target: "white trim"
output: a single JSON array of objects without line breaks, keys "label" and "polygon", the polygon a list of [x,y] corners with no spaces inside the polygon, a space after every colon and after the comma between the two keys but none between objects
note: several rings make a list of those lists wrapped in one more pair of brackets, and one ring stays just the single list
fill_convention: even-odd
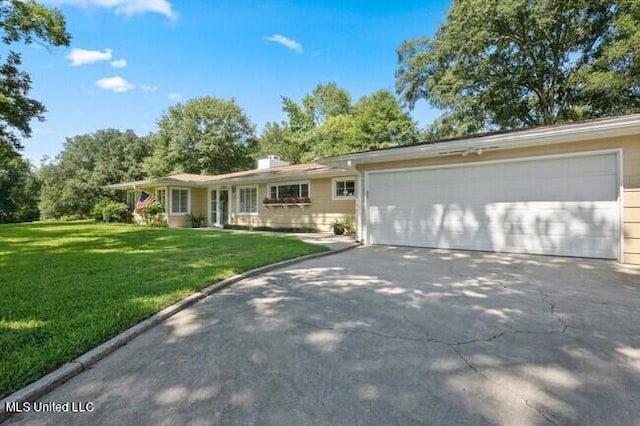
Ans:
[{"label": "white trim", "polygon": [[[343,177],[338,177],[332,178],[331,193],[332,200],[336,201],[349,200],[353,200],[357,198],[358,188],[358,176],[345,176]],[[339,181],[348,181],[350,180],[354,181],[355,191],[353,195],[339,196],[336,195],[336,183]]]},{"label": "white trim", "polygon": [[[241,186],[237,186],[235,191],[236,195],[236,214],[239,216],[259,216],[259,185],[243,185]],[[240,189],[251,189],[256,188],[256,212],[240,212]]]},{"label": "white trim", "polygon": [[617,155],[618,163],[619,185],[619,193],[618,197],[619,209],[619,228],[618,230],[619,236],[618,261],[623,264],[624,260],[624,191],[623,155],[624,155],[623,149],[618,149]]},{"label": "white trim", "polygon": [[538,155],[506,159],[491,160],[467,162],[463,163],[442,164],[427,166],[400,167],[385,169],[365,171],[365,176],[369,174],[383,173],[418,170],[442,168],[465,167],[487,165],[499,163],[526,162],[525,161],[549,159],[568,157],[573,157],[593,155],[598,155],[616,153],[620,151],[619,147],[611,149],[590,151],[582,151],[566,153]]},{"label": "white trim", "polygon": [[[191,213],[191,187],[168,187],[169,191],[170,200],[169,201],[169,212],[166,214],[173,216],[185,216]],[[182,213],[181,211],[177,213],[173,211],[173,198],[172,194],[173,190],[187,190],[187,212]]]},{"label": "white trim", "polygon": [[[310,180],[291,180],[289,181],[278,181],[270,183],[266,183],[266,191],[265,198],[271,198],[271,188],[275,186],[275,187],[289,185],[300,185],[307,184],[308,193],[307,197],[311,199],[311,184]],[[276,198],[280,198],[279,194]],[[298,196],[302,198],[302,195]]]},{"label": "white trim", "polygon": [[363,238],[365,226],[364,216],[363,211],[365,210],[364,206],[363,191],[362,192],[364,176],[360,170],[357,175],[356,192],[356,226],[357,240],[361,243],[363,243]]},{"label": "white trim", "polygon": [[532,161],[559,158],[563,158],[593,156],[609,154],[616,154],[618,169],[617,171],[619,184],[618,191],[618,201],[620,213],[618,220],[618,232],[619,236],[617,260],[621,262],[624,250],[623,222],[624,218],[623,213],[624,206],[623,201],[623,195],[624,191],[623,180],[622,160],[623,150],[619,148],[610,149],[572,152],[568,153],[541,155],[537,155],[507,159],[480,161],[438,165],[409,167],[403,168],[395,168],[366,171],[364,173],[365,179],[364,219],[367,226],[365,227],[366,237],[366,244],[370,244],[371,238],[368,222],[367,212],[369,211],[369,203],[368,199],[369,189],[369,175],[376,174],[392,173],[402,171],[408,171],[436,169],[481,166],[485,165]]}]

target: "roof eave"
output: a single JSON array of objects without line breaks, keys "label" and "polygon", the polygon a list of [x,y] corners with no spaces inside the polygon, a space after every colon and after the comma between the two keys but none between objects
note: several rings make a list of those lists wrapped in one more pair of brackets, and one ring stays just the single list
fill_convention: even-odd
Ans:
[{"label": "roof eave", "polygon": [[625,117],[602,121],[562,125],[558,127],[533,129],[511,133],[497,134],[439,143],[397,147],[396,148],[343,155],[318,159],[318,163],[336,167],[353,167],[357,164],[362,164],[453,155],[461,155],[469,150],[498,150],[513,149],[547,145],[559,143],[566,143],[613,137],[625,136],[640,133],[640,115]]}]

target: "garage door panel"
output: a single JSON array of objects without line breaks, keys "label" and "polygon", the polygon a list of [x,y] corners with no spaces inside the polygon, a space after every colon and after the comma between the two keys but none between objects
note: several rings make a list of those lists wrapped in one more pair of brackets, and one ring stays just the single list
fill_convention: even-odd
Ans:
[{"label": "garage door panel", "polygon": [[[617,258],[620,217],[617,190],[617,158],[615,154],[590,155],[595,158],[578,158],[526,161],[521,162],[370,174],[369,179],[368,224],[369,241],[374,244],[390,244],[480,250]],[[554,176],[537,177],[547,165]],[[576,168],[593,167],[596,177],[583,170],[572,170]],[[398,188],[393,182],[401,182],[402,188]],[[505,181],[507,175],[518,177]]]}]

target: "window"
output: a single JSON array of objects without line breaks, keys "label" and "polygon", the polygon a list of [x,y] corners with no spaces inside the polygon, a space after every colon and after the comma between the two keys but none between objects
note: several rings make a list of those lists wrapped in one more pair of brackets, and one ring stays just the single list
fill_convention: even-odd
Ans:
[{"label": "window", "polygon": [[354,178],[334,178],[333,181],[333,190],[332,199],[351,199],[355,198],[356,192],[356,182]]},{"label": "window", "polygon": [[245,214],[245,215],[258,213],[257,194],[257,187],[238,187],[238,214]]},{"label": "window", "polygon": [[166,211],[166,189],[157,189],[156,192],[156,200],[160,205],[162,207],[163,211]]},{"label": "window", "polygon": [[127,191],[126,196],[126,203],[128,208],[132,211],[135,209],[136,202],[135,191]]},{"label": "window", "polygon": [[309,198],[309,183],[288,183],[284,184],[271,185],[269,194],[271,199],[275,199],[291,197],[298,197]]},{"label": "window", "polygon": [[189,189],[171,189],[171,213],[174,214],[180,215],[189,213]]}]

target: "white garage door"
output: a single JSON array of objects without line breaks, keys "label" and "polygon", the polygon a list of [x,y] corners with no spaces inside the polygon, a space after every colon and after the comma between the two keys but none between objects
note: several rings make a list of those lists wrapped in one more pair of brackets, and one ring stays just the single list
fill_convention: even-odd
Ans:
[{"label": "white garage door", "polygon": [[380,172],[372,172],[367,175],[367,235],[369,243],[396,245],[606,258],[617,258],[620,232],[620,213],[618,201],[619,181],[617,153],[600,154],[536,159],[460,166]]}]

